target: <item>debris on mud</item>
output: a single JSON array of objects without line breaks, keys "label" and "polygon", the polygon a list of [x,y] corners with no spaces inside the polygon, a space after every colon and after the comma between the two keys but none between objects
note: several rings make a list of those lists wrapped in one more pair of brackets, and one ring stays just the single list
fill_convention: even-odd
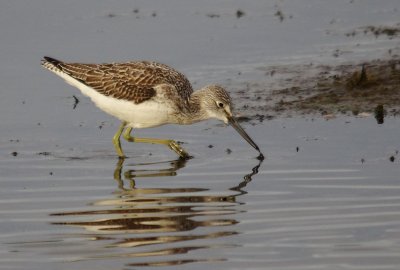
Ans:
[{"label": "debris on mud", "polygon": [[400,36],[400,23],[398,23],[394,26],[367,26],[361,27],[351,32],[346,33],[346,36],[350,37],[354,37],[358,34],[362,33],[365,35],[372,34],[377,38],[382,35],[386,36],[390,39],[391,39],[397,36]]},{"label": "debris on mud", "polygon": [[335,68],[325,67],[320,67],[323,71],[314,78],[306,78],[302,81],[300,80],[298,85],[293,87],[274,91],[273,96],[281,98],[275,107],[276,111],[292,110],[301,111],[305,113],[314,113],[318,112],[324,115],[328,114],[341,113],[345,114],[350,112],[357,115],[363,112],[375,112],[376,117],[382,120],[385,114],[383,107],[388,108],[388,113],[395,115],[399,114],[400,96],[400,61],[387,61],[378,60],[360,65],[341,65]]},{"label": "debris on mud", "polygon": [[377,121],[378,124],[383,124],[384,122],[384,118],[386,114],[386,110],[384,108],[382,104],[377,105],[374,111],[375,117]]},{"label": "debris on mud", "polygon": [[[377,60],[356,64],[344,64],[336,66],[306,64],[308,65],[276,66],[268,67],[263,69],[268,79],[265,84],[259,83],[253,83],[244,90],[237,90],[235,101],[239,116],[239,121],[249,121],[271,119],[277,116],[286,116],[316,114],[323,115],[327,120],[335,118],[337,114],[344,114],[365,117],[373,114],[376,118],[378,123],[383,123],[385,115],[400,115],[400,58],[394,55],[390,60]],[[273,70],[274,78],[269,77]]]}]

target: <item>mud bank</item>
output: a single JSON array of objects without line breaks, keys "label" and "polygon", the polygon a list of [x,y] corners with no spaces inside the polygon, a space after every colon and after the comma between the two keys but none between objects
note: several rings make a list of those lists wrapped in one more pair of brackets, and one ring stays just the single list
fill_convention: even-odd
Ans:
[{"label": "mud bank", "polygon": [[273,84],[248,84],[248,90],[236,91],[238,102],[237,110],[243,115],[242,120],[263,120],[279,116],[290,117],[294,115],[320,115],[328,117],[333,117],[338,114],[361,116],[367,116],[373,113],[396,116],[400,114],[400,58],[395,55],[388,60],[375,60],[367,62],[343,64],[335,66],[310,64],[306,65],[294,65],[276,66],[265,68],[265,76],[276,77]]}]

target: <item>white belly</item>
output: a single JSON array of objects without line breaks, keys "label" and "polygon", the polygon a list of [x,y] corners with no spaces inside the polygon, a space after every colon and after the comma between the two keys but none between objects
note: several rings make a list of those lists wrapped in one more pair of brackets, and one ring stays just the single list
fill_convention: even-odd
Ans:
[{"label": "white belly", "polygon": [[128,123],[128,126],[135,128],[146,128],[158,126],[170,123],[169,115],[170,115],[169,111],[163,106],[159,103],[151,101],[146,101],[139,104],[135,104],[131,101],[127,101],[101,95],[102,94],[96,94],[99,96],[91,97],[92,101],[101,109],[111,115],[119,119]]},{"label": "white belly", "polygon": [[97,92],[97,91],[74,79],[68,75],[62,72],[53,72],[66,80],[66,82],[80,89],[83,94],[91,98],[95,105],[107,113],[119,119],[128,123],[128,126],[135,128],[147,128],[175,122],[170,117],[171,111],[168,107],[164,106],[166,104],[153,101],[145,101],[139,104],[134,104],[134,102],[114,98],[109,96],[105,96]]}]

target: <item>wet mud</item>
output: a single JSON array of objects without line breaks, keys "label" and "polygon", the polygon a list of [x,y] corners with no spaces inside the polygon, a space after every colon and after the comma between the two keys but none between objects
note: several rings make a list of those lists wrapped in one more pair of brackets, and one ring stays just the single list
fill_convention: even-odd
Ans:
[{"label": "wet mud", "polygon": [[[276,76],[278,81],[281,80],[280,84],[285,84],[285,88],[276,88],[268,89],[269,85],[249,84],[248,91],[244,90],[236,92],[239,99],[238,109],[243,116],[238,119],[244,121],[257,120],[261,122],[278,116],[289,117],[297,115],[305,116],[310,115],[315,116],[334,117],[338,115],[351,115],[363,117],[374,114],[378,122],[383,122],[384,116],[398,116],[400,112],[400,58],[396,56],[388,60],[377,60],[355,64],[344,64],[335,66],[323,65],[314,66],[313,64],[305,65],[277,66],[265,68],[266,76]],[[248,100],[252,100],[254,105],[248,106]]]}]

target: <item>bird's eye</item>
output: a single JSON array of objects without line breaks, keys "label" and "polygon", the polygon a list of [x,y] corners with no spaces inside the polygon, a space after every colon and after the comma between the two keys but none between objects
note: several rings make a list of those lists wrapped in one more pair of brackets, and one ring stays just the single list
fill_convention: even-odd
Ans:
[{"label": "bird's eye", "polygon": [[225,105],[221,102],[218,102],[217,104],[219,108],[223,108],[224,106]]}]

